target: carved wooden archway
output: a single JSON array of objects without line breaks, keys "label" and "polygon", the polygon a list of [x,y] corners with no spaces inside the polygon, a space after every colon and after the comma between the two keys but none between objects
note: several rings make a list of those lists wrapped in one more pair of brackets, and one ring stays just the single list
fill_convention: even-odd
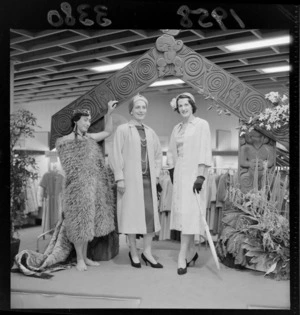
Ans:
[{"label": "carved wooden archway", "polygon": [[[52,116],[51,126],[50,149],[54,148],[56,139],[71,132],[71,119],[72,111],[76,108],[90,108],[92,115],[92,119],[91,132],[103,130],[102,118],[107,110],[107,104],[109,100],[115,99],[122,103],[147,87],[159,78],[171,75],[179,77],[199,93],[205,95],[211,95],[217,103],[241,119],[247,119],[255,114],[262,112],[267,107],[273,106],[270,102],[264,98],[264,95],[188,47],[184,45],[181,40],[177,40],[171,35],[165,34],[158,38],[154,47],[124,68],[113,75],[84,95],[74,101]],[[275,154],[275,140],[287,146],[289,141],[289,132],[288,127],[276,133],[268,133],[262,130],[260,131],[268,137],[261,141],[268,142],[268,146],[274,149],[271,154]],[[246,186],[249,186],[249,180],[245,179]],[[245,142],[242,138],[241,146]]]}]

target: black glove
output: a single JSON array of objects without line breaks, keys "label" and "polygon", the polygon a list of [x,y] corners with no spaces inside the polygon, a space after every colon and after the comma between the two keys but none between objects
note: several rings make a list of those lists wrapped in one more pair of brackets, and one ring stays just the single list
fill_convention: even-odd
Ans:
[{"label": "black glove", "polygon": [[198,194],[201,191],[203,183],[205,179],[206,178],[202,176],[198,176],[194,183],[193,188],[193,190],[194,194],[196,190],[197,192]]},{"label": "black glove", "polygon": [[174,168],[170,169],[169,168],[169,173],[171,181],[172,185],[173,184],[173,180]]},{"label": "black glove", "polygon": [[157,191],[158,193],[162,192],[162,188],[159,182],[156,186],[157,187]]}]

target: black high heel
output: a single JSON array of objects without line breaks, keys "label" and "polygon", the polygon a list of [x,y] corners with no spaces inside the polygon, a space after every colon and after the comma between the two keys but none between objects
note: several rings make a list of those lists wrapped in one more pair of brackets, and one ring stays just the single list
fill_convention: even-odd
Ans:
[{"label": "black high heel", "polygon": [[178,268],[177,271],[178,275],[183,275],[187,273],[187,259],[186,262],[186,267],[184,268]]},{"label": "black high heel", "polygon": [[130,251],[129,253],[129,256],[131,263],[132,266],[136,268],[141,268],[141,263],[140,262],[138,263],[133,262]]},{"label": "black high heel", "polygon": [[188,268],[193,261],[193,265],[195,265],[195,263],[198,258],[199,257],[197,251],[196,253],[190,262],[187,263],[187,266]]},{"label": "black high heel", "polygon": [[141,257],[144,261],[147,267],[148,262],[150,264],[152,268],[163,268],[163,264],[162,266],[161,264],[157,262],[156,264],[151,263],[145,256],[142,252]]}]

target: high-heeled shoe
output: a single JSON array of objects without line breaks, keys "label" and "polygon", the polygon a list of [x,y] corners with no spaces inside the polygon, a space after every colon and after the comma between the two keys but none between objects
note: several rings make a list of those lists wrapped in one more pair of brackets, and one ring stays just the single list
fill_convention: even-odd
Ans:
[{"label": "high-heeled shoe", "polygon": [[186,262],[186,267],[184,268],[178,268],[177,271],[178,275],[183,275],[187,273],[187,259]]},{"label": "high-heeled shoe", "polygon": [[140,262],[138,263],[133,262],[130,251],[129,253],[129,256],[131,263],[132,266],[136,268],[141,268],[141,263]]},{"label": "high-heeled shoe", "polygon": [[148,263],[150,264],[152,268],[163,268],[163,264],[162,266],[161,264],[157,262],[156,264],[151,263],[145,256],[142,252],[141,257],[144,261],[147,267]]},{"label": "high-heeled shoe", "polygon": [[187,263],[187,266],[188,268],[193,261],[193,265],[195,265],[195,263],[198,258],[199,257],[197,251],[196,253],[190,262]]}]

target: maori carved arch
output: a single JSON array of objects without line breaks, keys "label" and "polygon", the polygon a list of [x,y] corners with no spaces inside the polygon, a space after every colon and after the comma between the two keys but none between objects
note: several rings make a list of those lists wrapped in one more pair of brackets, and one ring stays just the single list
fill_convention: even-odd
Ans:
[{"label": "maori carved arch", "polygon": [[[157,39],[154,47],[122,69],[79,98],[75,100],[52,116],[51,125],[50,150],[54,148],[56,139],[71,132],[71,125],[70,120],[72,112],[75,108],[89,108],[91,111],[92,119],[91,132],[99,131],[103,128],[102,119],[107,110],[107,102],[112,99],[118,100],[120,104],[144,89],[159,78],[171,75],[178,77],[184,81],[199,93],[205,95],[211,95],[217,103],[241,119],[246,119],[262,111],[267,107],[272,106],[270,102],[264,98],[264,95],[188,47],[180,40],[176,40],[172,35],[177,35],[179,31],[169,30],[163,30],[164,34]],[[262,131],[266,136],[287,146],[289,141],[289,131],[288,128],[276,134],[268,133]]]}]

